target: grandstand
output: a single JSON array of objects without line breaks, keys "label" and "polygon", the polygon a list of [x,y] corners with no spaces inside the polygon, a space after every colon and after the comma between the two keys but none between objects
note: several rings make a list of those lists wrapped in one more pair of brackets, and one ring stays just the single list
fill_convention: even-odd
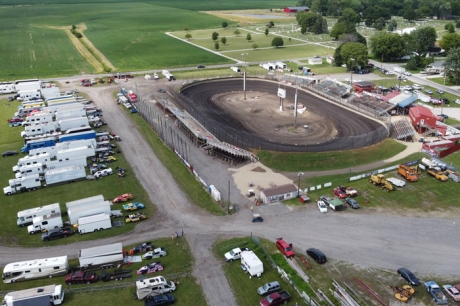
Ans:
[{"label": "grandstand", "polygon": [[411,139],[415,133],[412,126],[410,122],[408,122],[404,117],[400,117],[405,119],[394,121],[392,123],[392,127],[397,139],[403,139],[407,140],[410,136]]}]

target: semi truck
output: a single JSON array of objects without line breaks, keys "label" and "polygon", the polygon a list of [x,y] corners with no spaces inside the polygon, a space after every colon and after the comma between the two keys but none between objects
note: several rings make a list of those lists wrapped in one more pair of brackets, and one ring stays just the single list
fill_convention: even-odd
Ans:
[{"label": "semi truck", "polygon": [[61,285],[49,285],[45,286],[10,292],[6,294],[3,301],[1,305],[4,306],[31,305],[59,305],[63,303],[64,299],[64,292]]},{"label": "semi truck", "polygon": [[58,121],[75,118],[84,117],[86,116],[86,111],[82,108],[80,109],[73,109],[66,111],[60,111],[60,110],[55,113],[55,117],[56,121]]},{"label": "semi truck", "polygon": [[50,161],[46,163],[46,170],[51,170],[59,168],[75,166],[82,166],[86,167],[87,166],[87,162],[86,158],[69,158],[71,159],[63,160],[59,161],[61,160]]},{"label": "semi truck", "polygon": [[31,113],[23,122],[23,126],[34,124],[51,122],[53,121],[52,114],[48,113],[50,112],[45,112],[41,111],[39,112]]},{"label": "semi truck", "polygon": [[95,139],[96,139],[96,132],[93,130],[89,131],[88,131],[77,133],[68,134],[60,135],[58,138],[60,143],[65,142],[69,142],[78,140]]},{"label": "semi truck", "polygon": [[56,160],[61,161],[63,161],[67,159],[84,158],[95,156],[95,148],[92,146],[82,146],[84,147],[70,148],[72,149],[59,150],[56,154]]},{"label": "semi truck", "polygon": [[43,231],[47,231],[54,228],[59,228],[63,226],[62,218],[60,212],[56,212],[48,215],[39,216],[34,218],[33,217],[32,224],[27,227],[27,228],[29,234],[33,234],[38,233]]},{"label": "semi truck", "polygon": [[39,163],[43,165],[47,163],[46,162],[50,161],[50,157],[48,153],[32,156],[27,156],[19,159],[17,165],[12,167],[12,171],[16,172],[20,171],[20,167],[28,165],[38,164]]},{"label": "semi truck", "polygon": [[75,118],[63,120],[58,121],[61,131],[65,131],[72,128],[83,127],[89,126],[89,122],[87,117],[81,117],[79,118]]},{"label": "semi truck", "polygon": [[109,210],[109,214],[105,214],[105,213],[88,216],[79,218],[78,221],[78,232],[81,234],[89,233],[94,232],[101,231],[105,229],[109,229],[113,226],[112,225],[110,217],[110,208]]},{"label": "semi truck", "polygon": [[46,184],[46,186],[70,182],[86,178],[86,172],[84,166],[72,166],[70,167],[57,168],[55,169],[46,171],[44,176]]},{"label": "semi truck", "polygon": [[23,153],[29,153],[30,150],[35,149],[54,146],[56,143],[56,141],[54,137],[47,137],[43,138],[40,138],[35,140],[31,140],[26,143],[21,149],[22,154]]},{"label": "semi truck", "polygon": [[40,216],[49,215],[55,213],[59,213],[61,212],[59,203],[56,203],[43,206],[28,209],[20,211],[17,214],[17,225],[22,227],[23,226],[27,226],[33,224],[33,218],[39,217]]},{"label": "semi truck", "polygon": [[20,178],[26,176],[34,174],[40,174],[38,175],[44,174],[45,170],[42,164],[40,163],[36,163],[38,164],[35,164],[23,166],[19,168],[19,172],[16,172],[15,175],[16,178]]},{"label": "semi truck", "polygon": [[124,263],[123,250],[122,243],[115,243],[108,245],[103,245],[79,250],[78,257],[80,268],[87,269],[107,268],[112,267]]},{"label": "semi truck", "polygon": [[76,224],[79,222],[79,218],[95,215],[102,214],[106,214],[110,215],[111,211],[110,202],[108,201],[104,201],[100,202],[94,203],[89,206],[77,206],[67,210],[68,215],[70,223],[72,224]]},{"label": "semi truck", "polygon": [[50,133],[54,133],[58,130],[59,126],[56,122],[47,122],[49,123],[44,123],[26,126],[24,131],[21,132],[21,137],[24,137],[23,138],[32,136],[36,135],[40,135]]},{"label": "semi truck", "polygon": [[22,178],[12,179],[9,180],[9,186],[3,188],[4,194],[8,196],[14,194],[22,192],[30,191],[35,190],[41,187],[41,184],[40,177],[37,173],[32,175],[23,177]]}]

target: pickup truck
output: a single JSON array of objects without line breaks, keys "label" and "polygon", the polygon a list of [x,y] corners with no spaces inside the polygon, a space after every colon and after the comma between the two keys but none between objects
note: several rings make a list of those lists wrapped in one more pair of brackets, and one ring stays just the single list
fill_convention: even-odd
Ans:
[{"label": "pickup truck", "polygon": [[284,304],[288,302],[291,298],[290,294],[286,291],[282,291],[280,292],[276,292],[269,295],[260,301],[260,305],[263,306],[274,306]]},{"label": "pickup truck", "polygon": [[42,240],[44,241],[48,241],[61,238],[65,238],[74,234],[75,233],[74,230],[73,230],[69,228],[55,228],[43,233],[42,236]]},{"label": "pickup truck", "polygon": [[437,283],[433,281],[428,281],[424,283],[424,284],[428,292],[433,298],[433,299],[436,304],[446,304],[449,302],[448,301],[446,297],[441,290],[441,289]]},{"label": "pickup truck", "polygon": [[226,262],[232,262],[230,261],[236,260],[241,258],[241,252],[244,251],[249,251],[249,249],[247,248],[236,248],[224,254]]},{"label": "pickup truck", "polygon": [[448,177],[441,171],[439,171],[435,168],[429,168],[431,169],[427,169],[427,174],[432,176],[436,178],[436,179],[441,181],[444,182],[448,181]]},{"label": "pickup truck", "polygon": [[96,282],[98,279],[98,275],[97,277],[96,273],[81,271],[77,271],[72,273],[67,274],[65,278],[65,282],[69,285],[76,284],[80,284],[84,283],[89,284]]}]

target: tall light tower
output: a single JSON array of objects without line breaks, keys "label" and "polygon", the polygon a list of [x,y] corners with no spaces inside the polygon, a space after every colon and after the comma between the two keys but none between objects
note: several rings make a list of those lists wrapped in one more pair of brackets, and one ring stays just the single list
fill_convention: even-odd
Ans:
[{"label": "tall light tower", "polygon": [[246,100],[246,65],[247,67],[246,62],[246,56],[249,54],[247,53],[242,53],[241,56],[242,54],[244,65],[244,81],[243,86],[244,96],[244,100]]},{"label": "tall light tower", "polygon": [[297,125],[296,127],[297,121],[296,123],[297,117],[297,110],[298,92],[298,87],[297,83],[298,77],[298,72],[295,72],[296,77],[295,82],[295,89],[296,89],[295,93],[294,116],[294,128],[296,129]]}]

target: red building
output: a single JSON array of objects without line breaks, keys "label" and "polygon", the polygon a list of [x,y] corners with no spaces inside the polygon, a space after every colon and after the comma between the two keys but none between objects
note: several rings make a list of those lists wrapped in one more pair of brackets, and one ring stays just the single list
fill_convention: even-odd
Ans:
[{"label": "red building", "polygon": [[410,108],[409,111],[409,117],[412,123],[415,128],[436,128],[436,117],[431,111],[431,110],[425,107],[418,105],[415,106]]},{"label": "red building", "polygon": [[353,82],[353,87],[356,92],[360,92],[365,91],[370,92],[374,90],[375,88],[375,84],[371,82],[365,81],[362,81],[358,82]]},{"label": "red building", "polygon": [[285,13],[296,13],[300,11],[310,12],[309,11],[309,7],[285,7],[284,10]]}]

